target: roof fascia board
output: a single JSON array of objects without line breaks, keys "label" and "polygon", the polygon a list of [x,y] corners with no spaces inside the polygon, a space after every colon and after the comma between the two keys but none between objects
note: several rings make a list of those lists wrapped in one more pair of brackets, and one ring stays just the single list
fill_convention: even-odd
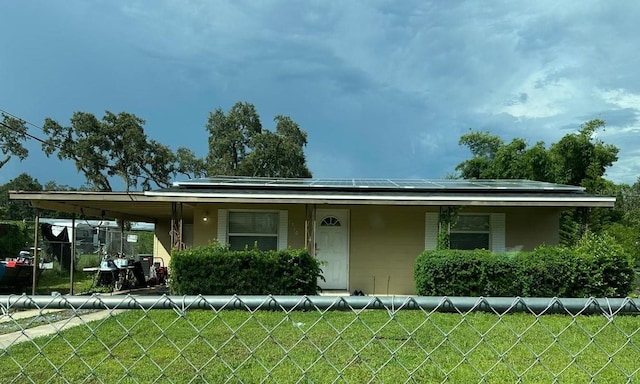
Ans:
[{"label": "roof fascia board", "polygon": [[34,208],[48,210],[70,213],[92,217],[99,217],[123,219],[131,221],[155,223],[157,220],[150,217],[142,216],[114,210],[104,210],[78,205],[71,203],[63,203],[54,201],[40,200],[31,200],[31,204]]},{"label": "roof fascia board", "polygon": [[555,206],[578,207],[613,207],[615,203],[615,197],[592,196],[568,196],[564,197],[558,196],[539,197],[525,196],[443,196],[410,196],[346,195],[308,194],[302,195],[290,194],[286,195],[272,194],[246,194],[224,193],[176,193],[146,192],[150,196],[161,196],[169,200],[179,199],[184,202],[202,202],[267,203],[296,203],[319,204],[356,204],[397,205],[474,205],[497,206]]},{"label": "roof fascia board", "polygon": [[25,200],[76,201],[155,201],[156,199],[146,195],[142,192],[95,192],[73,191],[45,191],[41,192],[27,191],[9,191],[9,198],[12,200]]}]

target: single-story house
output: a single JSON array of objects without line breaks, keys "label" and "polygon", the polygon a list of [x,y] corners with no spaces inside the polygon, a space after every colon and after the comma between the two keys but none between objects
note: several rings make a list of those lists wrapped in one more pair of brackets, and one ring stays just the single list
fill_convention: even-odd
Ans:
[{"label": "single-story house", "polygon": [[234,249],[257,245],[263,249],[305,248],[325,263],[323,268],[325,280],[318,283],[325,290],[360,290],[367,294],[412,294],[416,291],[413,276],[415,258],[424,250],[436,248],[441,214],[455,207],[456,219],[450,229],[452,248],[484,248],[498,251],[530,250],[542,244],[553,245],[559,242],[559,219],[561,211],[578,207],[614,207],[615,197],[588,194],[580,187],[524,180],[455,180],[331,179],[284,179],[229,177],[214,177],[173,183],[173,187],[145,192],[112,192],[56,191],[45,192],[11,191],[10,198],[16,200],[29,200],[34,207],[74,213],[88,217],[124,219],[155,224],[154,256],[161,257],[168,263],[172,250],[205,245],[216,239]]}]

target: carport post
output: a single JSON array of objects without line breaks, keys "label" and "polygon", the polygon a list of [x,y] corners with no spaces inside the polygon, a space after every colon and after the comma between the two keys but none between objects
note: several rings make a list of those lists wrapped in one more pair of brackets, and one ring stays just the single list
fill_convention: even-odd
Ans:
[{"label": "carport post", "polygon": [[75,262],[76,240],[76,230],[75,213],[72,217],[72,231],[71,246],[70,269],[70,295],[74,295],[74,274]]},{"label": "carport post", "polygon": [[39,216],[39,211],[37,208],[35,211],[35,217],[34,240],[34,247],[33,262],[32,285],[32,295],[36,294],[37,281],[38,263],[38,250]]}]

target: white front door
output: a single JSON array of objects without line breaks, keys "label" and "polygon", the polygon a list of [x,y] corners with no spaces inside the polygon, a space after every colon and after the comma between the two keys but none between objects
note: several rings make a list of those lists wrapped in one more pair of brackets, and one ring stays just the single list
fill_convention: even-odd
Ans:
[{"label": "white front door", "polygon": [[344,290],[348,288],[349,233],[349,210],[323,210],[321,209],[316,211],[316,258],[323,262],[322,268],[324,277],[326,281],[318,280],[319,287],[323,289],[337,289]]}]

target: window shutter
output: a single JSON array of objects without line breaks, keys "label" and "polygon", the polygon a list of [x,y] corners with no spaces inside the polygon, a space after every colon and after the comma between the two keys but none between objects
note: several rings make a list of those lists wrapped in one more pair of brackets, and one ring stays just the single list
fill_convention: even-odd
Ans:
[{"label": "window shutter", "polygon": [[225,245],[228,243],[228,209],[218,209],[217,232],[217,239],[220,244]]},{"label": "window shutter", "polygon": [[495,252],[505,252],[506,232],[505,213],[492,213],[490,217],[491,233],[491,250]]},{"label": "window shutter", "polygon": [[425,250],[434,250],[437,248],[438,238],[438,228],[439,214],[436,212],[427,212],[425,215]]},{"label": "window shutter", "polygon": [[278,250],[286,250],[288,247],[288,210],[280,210],[279,213],[279,217],[278,240]]}]

